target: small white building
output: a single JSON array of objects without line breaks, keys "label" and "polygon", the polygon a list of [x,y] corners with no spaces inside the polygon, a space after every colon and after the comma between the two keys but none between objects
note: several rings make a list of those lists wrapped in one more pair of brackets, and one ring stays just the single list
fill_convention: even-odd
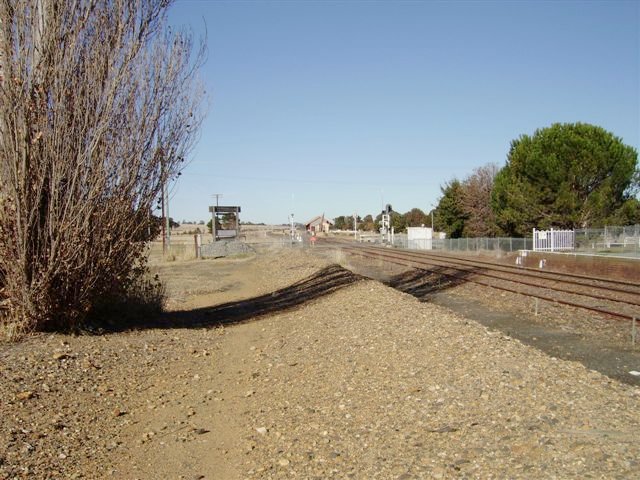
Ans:
[{"label": "small white building", "polygon": [[429,227],[407,227],[407,248],[412,249],[429,250],[433,249],[433,229]]}]

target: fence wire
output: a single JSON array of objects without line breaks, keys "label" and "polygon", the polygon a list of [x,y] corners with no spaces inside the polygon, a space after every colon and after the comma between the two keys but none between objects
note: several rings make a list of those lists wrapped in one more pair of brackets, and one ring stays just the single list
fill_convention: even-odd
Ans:
[{"label": "fence wire", "polygon": [[[502,237],[497,237],[493,238],[485,237],[480,238],[434,239],[430,241],[434,250],[453,251],[491,251],[514,252],[521,250],[529,250],[533,248],[532,238]],[[406,234],[399,234],[394,236],[393,245],[400,248],[409,248],[409,244]]]},{"label": "fence wire", "polygon": [[[609,226],[599,229],[575,229],[575,249],[571,252],[585,254],[623,256],[640,258],[640,224],[630,226]],[[430,240],[433,250],[477,252],[481,251],[508,252],[516,252],[520,250],[533,250],[533,237],[522,238],[512,237],[503,237],[493,238],[483,237],[476,238],[435,239]],[[412,248],[415,244],[409,245],[407,234],[396,234],[393,241],[393,245],[400,248]]]},{"label": "fence wire", "polygon": [[610,226],[600,229],[580,229],[575,231],[575,240],[576,252],[582,253],[606,255],[615,255],[636,257],[640,257],[640,225],[634,225],[632,226]]}]

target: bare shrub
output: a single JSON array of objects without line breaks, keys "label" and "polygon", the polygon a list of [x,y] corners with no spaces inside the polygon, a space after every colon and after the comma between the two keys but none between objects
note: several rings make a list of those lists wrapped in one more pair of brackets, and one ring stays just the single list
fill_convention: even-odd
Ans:
[{"label": "bare shrub", "polygon": [[144,245],[153,229],[151,211],[164,183],[174,180],[197,134],[202,118],[200,107],[203,91],[195,75],[205,52],[202,42],[195,50],[189,33],[168,31],[165,21],[168,0],[0,0],[0,267],[0,279],[7,302],[1,322],[16,335],[34,329],[80,329],[88,313],[101,297],[126,293],[144,275]]}]

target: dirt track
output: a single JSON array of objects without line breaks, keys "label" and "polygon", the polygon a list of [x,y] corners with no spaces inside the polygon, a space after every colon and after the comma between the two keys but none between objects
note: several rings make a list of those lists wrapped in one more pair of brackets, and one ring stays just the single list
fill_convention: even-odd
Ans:
[{"label": "dirt track", "polygon": [[[2,381],[0,415],[0,478],[241,478],[583,478],[631,478],[640,472],[639,388],[619,383],[574,362],[561,361],[437,306],[424,303],[376,282],[358,279],[337,268],[324,269],[332,261],[287,250],[234,261],[197,261],[158,265],[158,271],[168,282],[174,312],[166,318],[179,322],[183,328],[152,328],[97,337],[37,336],[22,344],[0,347]],[[332,277],[331,288],[324,293],[321,280]]]}]

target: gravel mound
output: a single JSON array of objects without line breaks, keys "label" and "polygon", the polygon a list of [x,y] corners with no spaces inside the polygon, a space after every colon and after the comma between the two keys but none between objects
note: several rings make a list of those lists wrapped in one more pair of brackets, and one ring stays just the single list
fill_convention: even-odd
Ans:
[{"label": "gravel mound", "polygon": [[252,478],[403,478],[584,478],[585,474],[608,478],[629,478],[640,472],[640,417],[636,414],[640,403],[640,389],[622,385],[577,363],[559,360],[436,306],[425,304],[375,282],[360,282],[302,308],[273,318],[266,328],[271,334],[265,338],[254,336],[250,350],[242,356],[245,380],[242,391],[252,393],[248,398],[230,398],[245,410],[246,459],[240,475]]},{"label": "gravel mound", "polygon": [[[0,346],[0,478],[208,478],[225,479],[327,478],[386,479],[457,478],[635,478],[640,470],[640,389],[614,381],[575,362],[562,361],[450,312],[369,280],[349,282],[327,295],[313,296],[320,276],[335,278],[345,274],[298,251],[284,250],[234,264],[238,272],[217,270],[219,296],[226,295],[223,287],[250,280],[259,286],[247,298],[251,307],[284,305],[252,321],[226,327],[153,329],[95,337],[37,335],[18,345]],[[276,292],[290,285],[311,299],[288,309],[291,299]],[[202,315],[233,298],[199,308]]]}]

